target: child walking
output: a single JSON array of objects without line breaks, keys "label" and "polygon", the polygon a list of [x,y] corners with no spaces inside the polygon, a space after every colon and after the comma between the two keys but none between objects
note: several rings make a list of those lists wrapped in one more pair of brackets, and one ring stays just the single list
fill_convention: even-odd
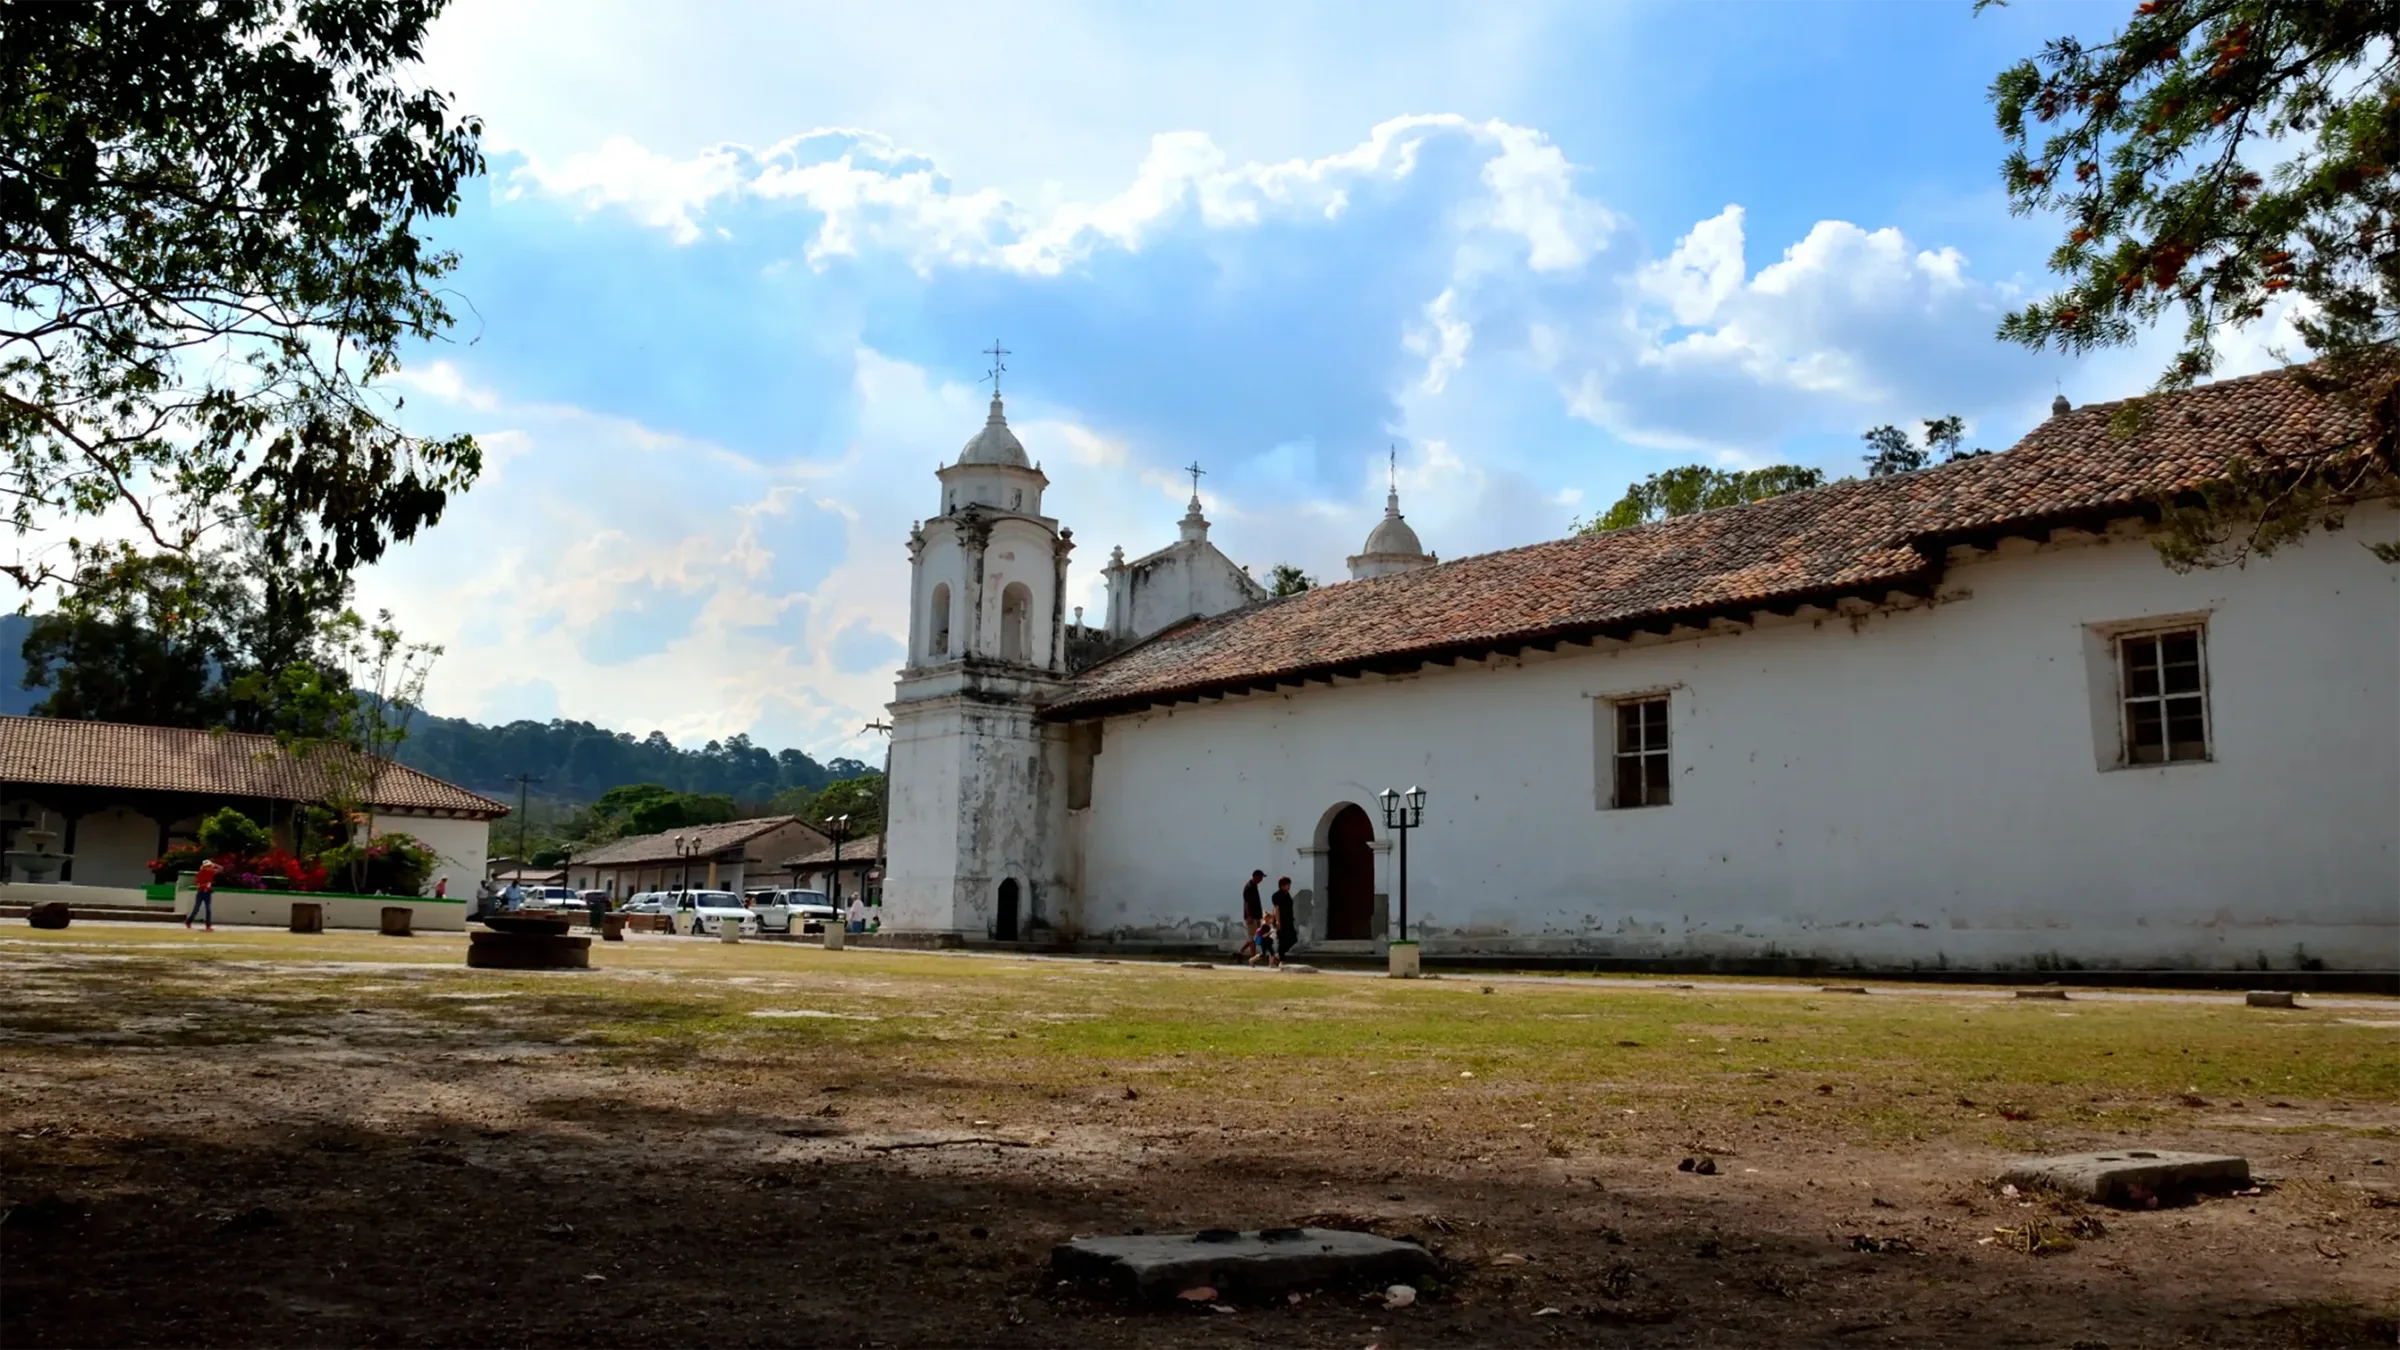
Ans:
[{"label": "child walking", "polygon": [[1271,968],[1280,968],[1282,964],[1278,949],[1276,925],[1272,914],[1261,918],[1253,935],[1253,945],[1255,949],[1248,963],[1255,966],[1263,956]]}]

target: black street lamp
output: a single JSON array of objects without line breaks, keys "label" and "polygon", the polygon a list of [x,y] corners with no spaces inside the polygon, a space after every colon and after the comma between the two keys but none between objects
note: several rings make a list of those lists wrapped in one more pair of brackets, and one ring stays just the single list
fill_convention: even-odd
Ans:
[{"label": "black street lamp", "polygon": [[832,907],[836,910],[836,918],[840,919],[840,867],[842,846],[848,836],[848,825],[851,818],[848,813],[827,819],[826,823],[830,827],[833,845],[833,859],[830,890]]},{"label": "black street lamp", "polygon": [[673,841],[675,854],[682,860],[679,892],[689,891],[689,870],[690,862],[700,849],[699,837],[676,834]]},{"label": "black street lamp", "polygon": [[1422,787],[1412,786],[1403,793],[1387,787],[1377,794],[1387,827],[1398,834],[1399,912],[1399,941],[1408,941],[1408,889],[1407,846],[1408,832],[1421,826],[1426,795]]}]

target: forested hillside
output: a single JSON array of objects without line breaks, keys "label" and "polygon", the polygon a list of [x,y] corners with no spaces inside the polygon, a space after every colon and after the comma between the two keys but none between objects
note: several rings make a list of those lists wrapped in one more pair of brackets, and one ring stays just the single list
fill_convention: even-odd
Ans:
[{"label": "forested hillside", "polygon": [[[643,738],[578,721],[518,722],[495,726],[419,713],[398,755],[403,763],[468,788],[515,802],[518,788],[509,775],[523,773],[540,778],[532,792],[558,805],[586,805],[611,788],[632,784],[658,784],[678,792],[729,796],[743,807],[762,806],[781,792],[816,792],[833,782],[879,771],[882,767],[839,758],[823,765],[799,750],[771,751],[739,736],[695,750],[680,749],[655,730]],[[32,620],[24,615],[0,615],[0,713],[25,715],[44,698],[45,690],[22,687],[26,664],[21,650]]]},{"label": "forested hillside", "polygon": [[614,786],[653,783],[681,792],[725,795],[744,805],[759,805],[788,790],[816,791],[831,782],[881,770],[844,757],[822,764],[799,750],[769,751],[741,735],[694,750],[681,749],[656,730],[641,738],[578,721],[517,721],[499,727],[420,713],[399,752],[401,762],[448,781],[514,802],[518,787],[509,775],[523,773],[539,778],[532,792],[560,802],[589,803]]}]

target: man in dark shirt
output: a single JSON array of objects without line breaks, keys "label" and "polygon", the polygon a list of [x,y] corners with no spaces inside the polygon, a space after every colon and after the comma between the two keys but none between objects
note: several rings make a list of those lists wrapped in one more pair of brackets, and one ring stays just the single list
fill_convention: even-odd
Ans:
[{"label": "man in dark shirt", "polygon": [[1295,905],[1290,889],[1290,877],[1280,877],[1271,901],[1276,916],[1277,946],[1279,952],[1288,958],[1296,943]]},{"label": "man in dark shirt", "polygon": [[1243,916],[1245,941],[1237,956],[1246,956],[1256,949],[1255,935],[1262,918],[1263,911],[1259,883],[1267,876],[1263,869],[1256,869],[1250,876],[1242,891]]}]

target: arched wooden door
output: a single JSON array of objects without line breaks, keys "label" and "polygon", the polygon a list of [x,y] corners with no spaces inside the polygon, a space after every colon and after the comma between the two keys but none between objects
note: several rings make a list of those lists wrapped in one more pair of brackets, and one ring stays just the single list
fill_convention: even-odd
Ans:
[{"label": "arched wooden door", "polygon": [[1333,940],[1373,938],[1373,829],[1367,814],[1356,804],[1345,805],[1328,826],[1326,938]]},{"label": "arched wooden door", "polygon": [[1014,878],[1008,878],[999,885],[997,897],[997,915],[994,935],[997,941],[1012,942],[1018,940],[1019,920],[1019,884]]}]

